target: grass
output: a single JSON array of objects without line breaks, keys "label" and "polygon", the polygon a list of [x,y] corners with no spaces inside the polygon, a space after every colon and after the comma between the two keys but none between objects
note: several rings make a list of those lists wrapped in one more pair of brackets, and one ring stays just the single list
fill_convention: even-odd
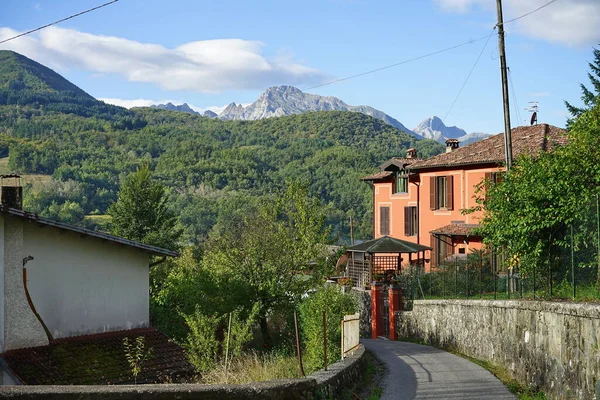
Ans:
[{"label": "grass", "polygon": [[[30,183],[35,188],[48,182],[52,179],[52,175],[34,174],[22,174],[21,177],[24,184]],[[4,157],[0,159],[0,175],[13,173],[8,166],[9,157]]]},{"label": "grass", "polygon": [[365,355],[366,361],[366,368],[361,381],[353,388],[348,390],[342,398],[346,400],[354,399],[379,400],[383,392],[381,385],[381,383],[386,373],[386,365],[378,359],[372,352],[366,351]]},{"label": "grass", "polygon": [[451,346],[439,347],[418,339],[410,338],[400,338],[399,341],[414,343],[436,347],[453,354],[468,360],[471,362],[476,364],[487,370],[503,383],[512,393],[516,395],[519,400],[546,400],[547,398],[543,392],[522,384],[513,378],[506,369],[491,363],[470,357],[459,352],[455,347]]},{"label": "grass", "polygon": [[204,374],[201,379],[201,383],[212,384],[221,384],[225,383],[234,384],[242,384],[246,383],[288,378],[298,378],[302,377],[300,373],[297,360],[295,356],[285,356],[273,353],[267,353],[249,352],[238,358],[231,361],[226,372],[224,362],[209,372]]}]

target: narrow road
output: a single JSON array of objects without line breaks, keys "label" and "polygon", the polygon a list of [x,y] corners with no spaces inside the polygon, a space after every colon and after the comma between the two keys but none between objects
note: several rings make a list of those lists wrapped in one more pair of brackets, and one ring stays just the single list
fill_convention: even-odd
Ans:
[{"label": "narrow road", "polygon": [[380,400],[445,399],[477,400],[481,399],[492,400],[506,399],[515,400],[516,398],[502,383],[487,370],[463,358],[433,347],[405,342],[383,340],[361,339],[366,348],[376,354],[378,358],[386,364],[388,372],[383,382],[383,393]]}]

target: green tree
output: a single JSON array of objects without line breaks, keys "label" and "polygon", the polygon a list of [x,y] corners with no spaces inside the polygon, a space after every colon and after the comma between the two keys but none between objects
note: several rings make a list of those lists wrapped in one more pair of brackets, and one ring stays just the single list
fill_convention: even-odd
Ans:
[{"label": "green tree", "polygon": [[526,273],[534,269],[547,275],[552,274],[559,261],[560,249],[570,245],[570,226],[574,225],[574,245],[576,249],[588,245],[591,229],[595,227],[594,214],[590,212],[599,192],[600,182],[600,103],[581,114],[572,122],[568,135],[568,144],[556,148],[551,152],[545,152],[535,156],[523,156],[517,159],[513,167],[499,183],[481,182],[477,209],[484,209],[480,232],[484,237],[486,243],[496,249],[503,248],[510,260],[516,259],[520,261],[522,271]]},{"label": "green tree", "polygon": [[299,307],[300,321],[307,358],[307,366],[309,370],[316,370],[324,367],[323,328],[322,312],[326,312],[327,348],[329,363],[336,362],[341,356],[341,325],[344,315],[354,314],[357,308],[354,298],[347,294],[342,294],[338,285],[327,285],[310,294],[307,298],[302,300]]},{"label": "green tree", "polygon": [[152,180],[152,173],[148,165],[144,165],[124,179],[119,192],[117,201],[110,206],[109,213],[112,218],[112,233],[130,239],[157,246],[169,248],[176,248],[181,231],[176,228],[177,220],[173,213],[168,209],[166,189],[159,183]]},{"label": "green tree", "polygon": [[[590,72],[588,72],[588,77],[592,85],[591,89],[589,89],[582,83],[580,86],[582,91],[582,95],[581,99],[583,103],[583,107],[577,107],[566,101],[565,102],[567,109],[574,119],[576,118],[586,111],[592,108],[599,102],[598,99],[600,95],[600,49],[593,48],[594,61],[588,64],[590,68]],[[568,126],[572,123],[573,119],[568,119]]]},{"label": "green tree", "polygon": [[275,310],[290,309],[308,289],[313,288],[316,282],[322,281],[326,256],[325,247],[328,237],[328,231],[324,224],[325,216],[317,200],[308,196],[308,189],[304,186],[293,183],[288,185],[286,192],[275,201],[263,200],[256,210],[221,229],[218,235],[213,235],[208,241],[204,259],[205,266],[219,276],[219,281],[231,286],[243,281],[246,288],[244,307],[249,314],[251,309],[256,313],[263,340],[267,345],[271,345],[271,335],[269,330],[267,317]]}]

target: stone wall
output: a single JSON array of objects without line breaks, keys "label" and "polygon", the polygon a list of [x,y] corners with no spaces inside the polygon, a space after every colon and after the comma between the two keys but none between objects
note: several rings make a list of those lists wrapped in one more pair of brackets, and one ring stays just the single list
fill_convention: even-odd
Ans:
[{"label": "stone wall", "polygon": [[364,347],[361,345],[355,353],[343,360],[329,366],[327,371],[319,371],[306,378],[300,379],[289,379],[255,383],[243,385],[209,385],[187,384],[100,386],[8,386],[0,387],[0,398],[20,399],[63,400],[110,400],[123,399],[168,400],[174,399],[185,400],[199,399],[211,400],[309,400],[339,398],[345,389],[351,388],[361,380],[365,367]]},{"label": "stone wall", "polygon": [[451,346],[461,353],[503,367],[521,383],[537,387],[556,399],[594,399],[595,380],[600,379],[600,307],[596,304],[588,304],[524,301],[442,300],[414,300],[413,311],[399,312],[398,327],[400,337],[419,339],[437,346]]},{"label": "stone wall", "polygon": [[354,287],[349,293],[356,299],[357,305],[357,311],[360,315],[360,338],[371,338],[371,294],[370,290],[359,289]]}]

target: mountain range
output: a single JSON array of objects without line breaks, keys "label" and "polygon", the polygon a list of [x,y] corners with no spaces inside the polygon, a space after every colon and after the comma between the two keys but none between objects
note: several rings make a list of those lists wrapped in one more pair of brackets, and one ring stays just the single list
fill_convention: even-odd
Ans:
[{"label": "mountain range", "polygon": [[[442,143],[451,138],[458,139],[462,145],[474,142],[490,135],[485,133],[469,133],[455,126],[447,127],[440,118],[433,116],[425,119],[414,129],[409,129],[398,120],[381,111],[369,106],[355,106],[349,105],[340,99],[332,96],[323,96],[306,93],[295,87],[283,85],[268,88],[256,101],[246,106],[232,102],[218,115],[211,111],[207,111],[202,115],[212,118],[216,117],[223,120],[257,120],[267,118],[284,116],[314,111],[344,111],[357,112],[371,116],[418,138],[433,139]],[[185,103],[179,106],[168,103],[151,106],[159,108],[196,114],[200,114],[193,110]]]}]

